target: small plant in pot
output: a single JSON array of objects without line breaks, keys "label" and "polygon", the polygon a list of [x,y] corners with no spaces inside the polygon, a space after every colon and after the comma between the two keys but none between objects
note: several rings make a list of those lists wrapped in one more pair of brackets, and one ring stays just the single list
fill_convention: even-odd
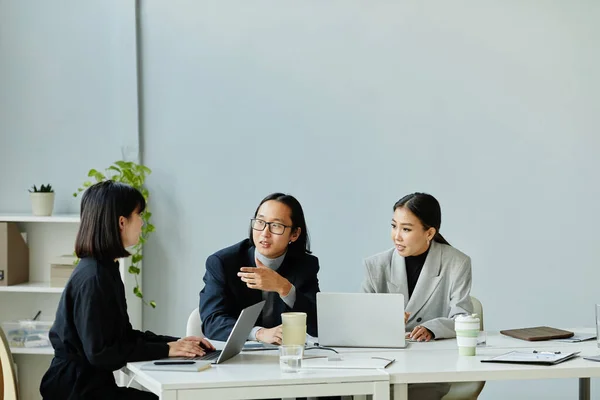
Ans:
[{"label": "small plant in pot", "polygon": [[32,211],[33,215],[38,216],[51,216],[53,211],[55,194],[50,184],[46,185],[42,184],[39,189],[35,185],[30,189],[29,189],[32,206]]}]

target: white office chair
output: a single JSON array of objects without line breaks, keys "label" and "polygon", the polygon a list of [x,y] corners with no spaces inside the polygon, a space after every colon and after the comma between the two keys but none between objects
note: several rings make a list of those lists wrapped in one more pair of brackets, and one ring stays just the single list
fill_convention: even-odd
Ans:
[{"label": "white office chair", "polygon": [[16,369],[8,341],[2,329],[0,327],[0,399],[7,400],[18,400],[18,389]]},{"label": "white office chair", "polygon": [[[457,382],[451,383],[450,391],[441,400],[476,400],[483,389],[486,381],[481,381],[479,382]],[[471,300],[473,305],[473,312],[479,315],[480,321],[480,330],[484,331],[484,318],[482,304],[477,298],[471,296]]]},{"label": "white office chair", "polygon": [[193,336],[204,337],[202,330],[202,324],[199,312],[199,308],[195,308],[190,315],[187,322],[186,332],[186,336]]}]

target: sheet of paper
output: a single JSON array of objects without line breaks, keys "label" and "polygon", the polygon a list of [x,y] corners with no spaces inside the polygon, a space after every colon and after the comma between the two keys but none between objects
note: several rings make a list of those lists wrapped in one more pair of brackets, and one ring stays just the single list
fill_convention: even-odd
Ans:
[{"label": "sheet of paper", "polygon": [[516,352],[512,352],[507,354],[492,358],[498,360],[508,361],[533,362],[539,361],[548,362],[555,361],[565,356],[562,354],[536,353]]},{"label": "sheet of paper", "polygon": [[337,357],[323,357],[303,359],[302,362],[302,368],[319,368],[342,369],[381,369],[392,363],[395,360],[386,358],[372,357],[339,356]]},{"label": "sheet of paper", "polygon": [[552,341],[561,342],[570,342],[568,343],[577,342],[581,342],[594,339],[596,338],[596,334],[595,334],[574,333],[574,336],[570,337],[571,338],[559,339],[555,339]]},{"label": "sheet of paper", "polygon": [[481,360],[483,362],[497,362],[520,363],[545,364],[552,364],[565,361],[576,356],[580,352],[574,352],[566,353],[547,351],[532,352],[518,351],[513,351],[489,359]]}]

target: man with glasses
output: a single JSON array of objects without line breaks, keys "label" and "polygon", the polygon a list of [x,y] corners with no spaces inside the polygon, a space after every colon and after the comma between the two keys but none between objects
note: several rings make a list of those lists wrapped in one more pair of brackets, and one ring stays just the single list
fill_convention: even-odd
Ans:
[{"label": "man with glasses", "polygon": [[316,294],[319,290],[317,274],[319,270],[318,258],[311,255],[308,233],[303,211],[300,204],[293,196],[275,192],[262,200],[250,222],[249,238],[209,256],[206,262],[206,271],[204,277],[205,286],[200,293],[200,309],[203,331],[208,338],[225,341],[229,335],[239,315],[243,309],[264,299],[266,303],[260,316],[248,340],[257,340],[267,343],[280,344],[282,339],[281,312],[307,312],[307,333],[317,336]]}]

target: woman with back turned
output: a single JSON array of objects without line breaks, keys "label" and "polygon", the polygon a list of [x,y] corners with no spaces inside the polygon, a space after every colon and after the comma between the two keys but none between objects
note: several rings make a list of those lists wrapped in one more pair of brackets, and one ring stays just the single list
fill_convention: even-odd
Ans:
[{"label": "woman with back turned", "polygon": [[42,379],[40,392],[44,399],[70,400],[87,399],[136,399],[145,400],[158,399],[154,394],[117,386],[112,372],[125,366],[127,362],[142,361],[176,356],[185,357],[201,356],[205,353],[204,349],[214,349],[206,339],[191,337],[182,339],[134,330],[129,322],[124,287],[120,276],[118,259],[130,255],[125,248],[138,244],[143,222],[141,215],[147,204],[139,191],[127,185],[106,180],[87,189],[81,200],[81,220],[75,246],[75,251],[80,260],[65,288],[59,303],[54,324],[50,331],[50,339],[56,353],[50,367]]}]

